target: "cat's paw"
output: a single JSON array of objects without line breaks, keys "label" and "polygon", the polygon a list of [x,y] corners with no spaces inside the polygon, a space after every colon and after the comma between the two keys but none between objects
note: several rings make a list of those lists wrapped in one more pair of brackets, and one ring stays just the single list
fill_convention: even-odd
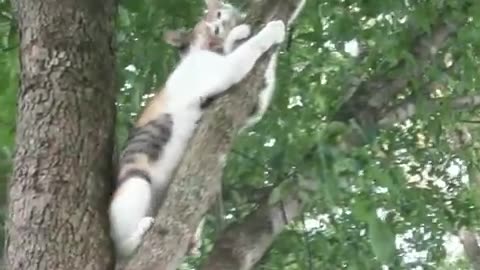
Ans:
[{"label": "cat's paw", "polygon": [[140,237],[142,237],[152,226],[154,222],[154,218],[152,217],[145,217],[141,219],[137,226],[137,235]]},{"label": "cat's paw", "polygon": [[266,30],[268,30],[269,36],[275,43],[281,43],[283,42],[285,38],[286,32],[285,24],[280,20],[275,20],[277,21],[272,21],[268,23],[265,27]]},{"label": "cat's paw", "polygon": [[241,24],[232,29],[230,35],[234,36],[234,40],[241,40],[249,37],[251,33],[251,29],[250,25],[246,24]]},{"label": "cat's paw", "polygon": [[141,219],[137,225],[136,231],[129,237],[119,244],[117,252],[123,257],[127,257],[131,256],[138,247],[142,241],[143,238],[145,234],[152,226],[154,222],[154,218],[152,217],[145,217]]}]

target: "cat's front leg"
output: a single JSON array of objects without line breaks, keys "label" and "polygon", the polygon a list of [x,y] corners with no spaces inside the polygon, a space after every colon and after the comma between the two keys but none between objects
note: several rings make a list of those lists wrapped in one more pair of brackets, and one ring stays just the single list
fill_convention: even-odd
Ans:
[{"label": "cat's front leg", "polygon": [[284,41],[286,32],[285,31],[285,24],[280,20],[267,23],[267,24],[254,38],[250,39],[257,44],[256,45],[260,47],[260,49],[264,52],[269,49],[273,45],[281,43]]},{"label": "cat's front leg", "polygon": [[273,45],[283,42],[285,35],[285,24],[279,20],[270,22],[257,34],[242,44],[234,51],[225,57],[228,69],[225,79],[225,89],[241,81],[250,71],[254,66],[259,57],[269,49]]}]

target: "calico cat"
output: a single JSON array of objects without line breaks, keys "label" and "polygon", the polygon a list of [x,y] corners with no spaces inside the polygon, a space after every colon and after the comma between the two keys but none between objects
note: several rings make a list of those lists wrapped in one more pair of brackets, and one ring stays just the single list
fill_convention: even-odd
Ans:
[{"label": "calico cat", "polygon": [[[165,38],[170,42],[189,40],[179,64],[168,78],[162,91],[155,96],[138,119],[125,148],[120,157],[119,169],[117,179],[117,188],[113,196],[109,211],[112,237],[118,254],[123,257],[131,255],[139,245],[145,232],[152,226],[154,215],[168,188],[172,172],[178,164],[202,114],[202,103],[210,97],[218,95],[243,79],[254,66],[259,57],[274,45],[283,42],[285,35],[285,25],[280,21],[270,22],[257,34],[242,44],[234,51],[226,56],[214,52],[219,32],[208,18],[203,18],[190,32],[182,31],[174,31],[167,33]],[[249,36],[250,28],[246,25],[238,25],[233,33]]]},{"label": "calico cat", "polygon": [[[211,49],[224,54],[229,54],[235,49],[239,42],[248,37],[249,33],[240,27],[235,28],[239,23],[245,19],[245,15],[232,5],[218,0],[207,0],[207,4],[209,8],[206,13],[206,18],[212,20],[208,25],[215,36],[215,42]],[[264,79],[265,87],[260,91],[258,103],[250,115],[240,132],[245,131],[260,121],[268,108],[274,93],[276,78],[276,68],[279,51],[277,50],[272,54],[264,75]],[[198,255],[198,251],[201,244],[201,233],[206,219],[202,219],[194,235],[190,241],[188,254],[193,255]],[[179,50],[181,54],[183,50],[188,44],[188,39],[175,39],[174,42],[168,42]],[[298,5],[292,16],[288,19],[288,25],[291,25],[305,5],[305,0],[302,0]]]},{"label": "calico cat", "polygon": [[[238,43],[249,36],[249,31],[245,31],[242,27],[235,28],[239,23],[245,19],[245,15],[232,5],[218,0],[206,0],[209,7],[206,13],[206,18],[212,20],[208,25],[215,36],[215,41],[211,49],[220,53],[227,54],[231,53],[236,47]],[[244,131],[250,128],[260,121],[267,110],[273,96],[275,90],[276,74],[276,68],[279,52],[278,48],[272,55],[267,66],[264,76],[265,87],[260,91],[258,103],[250,115],[240,132]],[[195,235],[191,238],[188,251],[189,255],[198,255],[201,244],[201,235],[205,221],[203,218],[196,230]],[[301,0],[292,15],[288,21],[288,27],[293,23],[305,6],[306,0]],[[183,50],[188,44],[189,39],[175,39],[174,42],[167,42],[178,49],[182,55]]]}]

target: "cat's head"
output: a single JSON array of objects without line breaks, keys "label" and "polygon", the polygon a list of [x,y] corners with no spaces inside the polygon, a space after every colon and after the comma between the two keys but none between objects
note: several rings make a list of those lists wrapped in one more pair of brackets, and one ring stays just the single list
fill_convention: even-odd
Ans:
[{"label": "cat's head", "polygon": [[205,0],[207,8],[204,15],[194,28],[190,30],[181,29],[166,32],[164,38],[167,43],[179,49],[185,53],[188,49],[193,47],[202,49],[206,49],[214,51],[221,51],[225,39],[229,32],[244,19],[245,15],[233,6],[218,0]]},{"label": "cat's head", "polygon": [[228,34],[233,28],[241,23],[245,18],[245,14],[242,13],[236,8],[230,4],[217,0],[205,0],[207,7],[207,9],[203,18],[206,24],[209,29],[209,32],[214,34],[214,36],[224,41]]}]

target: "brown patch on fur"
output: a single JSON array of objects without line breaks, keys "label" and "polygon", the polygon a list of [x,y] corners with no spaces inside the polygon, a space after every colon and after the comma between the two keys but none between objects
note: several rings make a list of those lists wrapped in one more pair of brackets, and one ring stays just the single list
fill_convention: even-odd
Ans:
[{"label": "brown patch on fur", "polygon": [[149,122],[158,118],[164,111],[165,102],[164,89],[163,89],[153,97],[149,102],[140,116],[135,125],[135,127],[141,127],[145,125]]},{"label": "brown patch on fur", "polygon": [[137,154],[135,157],[135,162],[133,163],[127,164],[123,166],[117,176],[117,181],[118,187],[114,192],[112,196],[112,198],[119,195],[120,194],[125,190],[122,186],[123,181],[126,180],[124,176],[125,176],[128,171],[133,169],[136,170],[143,170],[147,172],[150,170],[150,167],[147,156],[143,154]]},{"label": "brown patch on fur", "polygon": [[221,44],[222,41],[212,34],[207,25],[206,22],[202,20],[198,23],[196,25],[193,30],[193,38],[192,43],[196,45],[196,47],[209,50],[213,47],[219,46],[216,44]]},{"label": "brown patch on fur", "polygon": [[146,154],[142,154],[139,153],[134,156],[135,161],[132,163],[128,163],[123,166],[122,167],[119,172],[118,175],[117,179],[123,179],[125,174],[130,170],[133,169],[140,170],[149,171],[151,166],[149,162],[149,160]]}]

